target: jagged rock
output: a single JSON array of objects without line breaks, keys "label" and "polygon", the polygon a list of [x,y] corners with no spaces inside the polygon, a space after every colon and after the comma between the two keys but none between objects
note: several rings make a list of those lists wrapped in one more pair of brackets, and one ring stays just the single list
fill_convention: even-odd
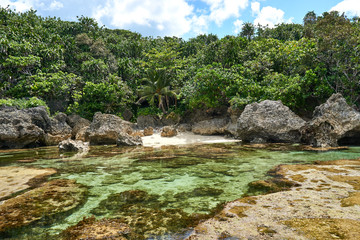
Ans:
[{"label": "jagged rock", "polygon": [[130,121],[133,116],[133,114],[129,109],[125,109],[123,113],[122,114],[123,119],[127,121]]},{"label": "jagged rock", "polygon": [[298,143],[301,139],[300,128],[305,125],[305,121],[299,117],[288,108],[281,103],[281,101],[273,101],[267,100],[262,102],[250,104],[245,107],[245,109],[240,116],[237,123],[237,134],[239,138],[246,142],[260,143],[269,142],[281,142]]},{"label": "jagged rock", "polygon": [[152,136],[154,133],[154,129],[152,127],[149,127],[145,128],[143,132],[144,136]]},{"label": "jagged rock", "polygon": [[177,135],[177,130],[173,127],[169,126],[165,126],[165,128],[164,126],[161,133],[161,137],[172,137]]},{"label": "jagged rock", "polygon": [[86,136],[86,132],[89,127],[89,126],[82,128],[76,133],[75,140],[79,140],[84,142],[86,141],[85,134]]},{"label": "jagged rock", "polygon": [[196,134],[207,135],[217,135],[226,133],[227,126],[229,122],[229,119],[225,118],[214,118],[216,119],[205,120],[194,124],[192,128],[192,132]]},{"label": "jagged rock", "polygon": [[154,115],[140,115],[142,116],[138,116],[137,121],[137,126],[141,129],[143,129],[147,127],[152,127],[154,128],[162,126],[162,124],[159,118],[160,117],[158,117]]},{"label": "jagged rock", "polygon": [[41,117],[41,115],[37,118],[35,112],[41,112],[42,108],[39,107],[35,109],[22,110],[18,110],[13,108],[6,108],[0,111],[0,148],[22,148],[30,146],[37,146],[41,145],[45,133],[43,129],[38,126],[49,128],[50,124],[46,121],[40,121],[45,119]]},{"label": "jagged rock", "polygon": [[45,107],[43,106],[37,106],[39,107],[30,108],[22,110],[19,110],[29,115],[31,119],[31,122],[37,126],[42,129],[46,132],[49,132],[51,127],[51,120]]},{"label": "jagged rock", "polygon": [[47,146],[51,146],[59,144],[62,141],[71,137],[72,130],[70,126],[67,123],[67,115],[63,113],[59,113],[52,119],[51,120],[51,124],[49,132],[44,136],[44,141]]},{"label": "jagged rock", "polygon": [[85,140],[90,142],[91,145],[113,144],[117,144],[118,140],[122,141],[126,138],[129,138],[129,144],[133,140],[130,135],[132,132],[132,123],[126,121],[121,119],[121,118],[114,115],[108,114],[103,114],[98,112],[94,116],[93,122],[91,124],[87,129],[85,133]]},{"label": "jagged rock", "polygon": [[85,152],[89,150],[89,143],[81,141],[71,140],[70,138],[59,143],[58,148],[59,146],[59,151],[64,152]]},{"label": "jagged rock", "polygon": [[123,135],[119,135],[119,136],[116,142],[117,146],[137,146],[142,145],[142,141],[140,136]]},{"label": "jagged rock", "polygon": [[67,121],[68,125],[72,128],[72,138],[74,138],[77,140],[81,140],[83,139],[78,139],[76,138],[77,134],[81,131],[86,127],[90,126],[91,122],[88,120],[83,118],[76,114],[72,114],[67,117]]},{"label": "jagged rock", "polygon": [[5,201],[0,204],[0,233],[8,230],[25,226],[42,218],[50,217],[58,213],[72,210],[85,200],[86,190],[83,186],[76,184],[74,180],[57,179],[46,183],[41,186],[16,197]]},{"label": "jagged rock", "polygon": [[346,101],[341,94],[334,94],[326,101],[327,102],[315,108],[313,115],[313,119],[306,124],[301,130],[302,136],[302,141],[315,147],[337,147],[339,142],[342,144],[360,144],[360,113],[356,111],[346,103]]}]

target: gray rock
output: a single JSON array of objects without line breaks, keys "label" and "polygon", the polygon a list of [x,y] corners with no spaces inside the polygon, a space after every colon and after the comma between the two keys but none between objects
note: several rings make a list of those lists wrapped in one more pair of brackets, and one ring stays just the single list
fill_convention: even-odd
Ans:
[{"label": "gray rock", "polygon": [[59,151],[64,152],[85,152],[89,150],[89,143],[81,141],[71,140],[70,138],[59,143],[58,148],[59,146]]},{"label": "gray rock", "polygon": [[122,135],[120,135],[116,142],[117,146],[139,146],[143,144],[140,136]]},{"label": "gray rock", "polygon": [[142,115],[137,117],[137,124],[138,128],[143,129],[147,127],[151,127],[156,128],[162,126],[161,120],[157,116],[153,115],[145,115],[147,116]]},{"label": "gray rock", "polygon": [[184,132],[191,131],[192,129],[192,125],[188,124],[179,124],[177,127],[178,132]]},{"label": "gray rock", "polygon": [[50,130],[47,132],[44,138],[45,145],[50,146],[56,145],[60,143],[62,141],[67,139],[71,137],[71,133],[72,131],[71,127],[67,124],[67,115],[63,113],[59,113],[52,119],[51,120]]},{"label": "gray rock", "polygon": [[192,132],[196,134],[207,135],[218,135],[225,134],[227,131],[227,127],[230,120],[231,119],[225,118],[213,118],[215,119],[205,120],[194,124],[192,128]]},{"label": "gray rock", "polygon": [[168,126],[175,125],[179,123],[181,119],[180,115],[173,112],[170,112],[172,113],[166,115],[162,117],[161,122],[163,126]]},{"label": "gray rock", "polygon": [[300,128],[304,126],[306,122],[281,103],[281,101],[273,101],[268,100],[261,102],[247,105],[237,121],[237,134],[239,138],[246,142],[260,143],[267,142],[282,142],[297,143],[301,141]]},{"label": "gray rock", "polygon": [[34,123],[37,123],[41,126],[49,127],[47,123],[40,121],[45,119],[40,116],[37,118],[34,113],[42,109],[26,110],[19,110],[12,108],[4,108],[0,113],[0,148],[22,148],[30,146],[37,146],[42,145],[43,138],[45,133],[44,130]]},{"label": "gray rock", "polygon": [[19,110],[29,115],[31,119],[31,122],[37,126],[42,129],[46,132],[49,132],[51,127],[51,120],[45,107],[44,106],[40,106],[38,107],[30,108],[22,110]]},{"label": "gray rock", "polygon": [[[76,114],[72,114],[67,117],[67,121],[68,125],[72,128],[72,138],[74,138],[77,140],[78,140],[76,137],[79,132],[86,127],[90,126],[91,122],[88,120],[83,118]],[[81,140],[80,138],[79,140]]]},{"label": "gray rock", "polygon": [[91,145],[116,144],[118,143],[118,139],[129,138],[132,131],[133,124],[122,119],[114,115],[108,114],[103,114],[98,112],[94,116],[93,120],[89,127],[86,129],[85,136],[85,140],[90,142]]},{"label": "gray rock", "polygon": [[339,142],[343,144],[360,144],[360,113],[355,110],[346,103],[346,101],[341,94],[333,94],[326,102],[315,109],[313,115],[313,119],[306,124],[301,130],[303,142],[310,144],[315,147],[337,147]]}]

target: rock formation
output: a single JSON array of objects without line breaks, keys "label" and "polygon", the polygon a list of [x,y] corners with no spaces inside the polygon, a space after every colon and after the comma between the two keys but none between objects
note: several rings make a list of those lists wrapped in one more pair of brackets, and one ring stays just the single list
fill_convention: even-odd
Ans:
[{"label": "rock formation", "polygon": [[225,118],[213,118],[215,119],[206,120],[195,123],[192,128],[192,132],[196,134],[207,135],[222,135],[226,133],[227,131],[227,126],[230,120],[231,119]]},{"label": "rock formation", "polygon": [[245,107],[245,109],[240,116],[237,123],[237,133],[239,138],[246,142],[258,143],[273,142],[284,142],[295,143],[300,142],[301,139],[300,128],[305,125],[305,121],[299,117],[288,108],[281,103],[281,101],[273,101],[267,100],[262,102],[250,104]]},{"label": "rock formation", "polygon": [[89,150],[89,143],[78,140],[74,140],[68,139],[59,143],[58,148],[59,146],[59,151],[64,152],[85,152]]},{"label": "rock formation", "polygon": [[339,142],[343,144],[360,144],[360,113],[356,111],[346,103],[346,101],[341,94],[333,94],[325,103],[315,108],[313,115],[313,119],[306,124],[301,130],[303,142],[314,146],[315,147],[337,147]]},{"label": "rock formation", "polygon": [[164,126],[161,132],[161,137],[172,137],[177,135],[177,130],[173,127],[169,126],[165,126],[165,128]]}]

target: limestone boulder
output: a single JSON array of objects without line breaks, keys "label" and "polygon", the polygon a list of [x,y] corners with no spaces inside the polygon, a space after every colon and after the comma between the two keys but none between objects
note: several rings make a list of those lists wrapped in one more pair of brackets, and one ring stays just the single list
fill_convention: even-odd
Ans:
[{"label": "limestone boulder", "polygon": [[154,129],[152,127],[149,127],[145,128],[143,132],[144,136],[152,136],[154,133]]},{"label": "limestone boulder", "polygon": [[116,142],[117,146],[138,146],[142,145],[142,140],[140,136],[128,135],[120,135],[117,140]]},{"label": "limestone boulder", "polygon": [[306,122],[281,103],[281,101],[276,101],[266,100],[259,103],[255,103],[247,105],[237,121],[237,136],[245,142],[257,143],[276,142],[299,143],[301,140],[301,136],[300,129],[304,126]]},{"label": "limestone boulder", "polygon": [[138,116],[137,121],[137,126],[138,128],[143,129],[147,127],[152,127],[154,128],[162,126],[161,120],[160,120],[158,116],[154,115],[140,115],[142,116]]},{"label": "limestone boulder", "polygon": [[59,143],[58,147],[60,152],[85,152],[89,150],[89,143],[77,140],[74,140],[68,139]]},{"label": "limestone boulder", "polygon": [[50,146],[56,145],[60,143],[62,141],[67,139],[71,137],[72,129],[67,123],[67,115],[63,113],[58,113],[52,120],[51,118],[51,123],[49,131],[45,134],[44,139],[45,145]]},{"label": "limestone boulder", "polygon": [[169,126],[165,126],[164,128],[163,126],[161,133],[161,137],[172,137],[177,135],[178,134],[176,129],[173,127]]},{"label": "limestone boulder", "polygon": [[114,115],[108,114],[103,114],[99,112],[95,114],[92,122],[85,132],[85,140],[89,142],[92,145],[115,144],[117,144],[118,140],[122,140],[125,138],[129,138],[129,143],[132,138],[130,134],[133,132],[132,128],[133,124],[122,119]]},{"label": "limestone boulder", "polygon": [[72,133],[71,131],[72,137],[72,138],[78,140],[83,140],[81,139],[77,139],[76,137],[79,132],[84,130],[84,128],[89,127],[91,123],[89,120],[85,119],[80,116],[76,114],[72,114],[67,117],[67,121],[68,125],[72,128]]},{"label": "limestone boulder", "polygon": [[221,135],[226,133],[227,131],[227,125],[229,124],[230,120],[231,119],[225,118],[213,118],[215,119],[206,120],[195,123],[192,128],[192,132],[196,134],[207,135]]},{"label": "limestone boulder", "polygon": [[333,94],[326,102],[315,109],[313,115],[313,119],[306,124],[301,130],[303,143],[304,142],[315,147],[335,147],[339,145],[347,144],[351,145],[360,143],[360,113],[349,106],[344,98],[341,94]]}]

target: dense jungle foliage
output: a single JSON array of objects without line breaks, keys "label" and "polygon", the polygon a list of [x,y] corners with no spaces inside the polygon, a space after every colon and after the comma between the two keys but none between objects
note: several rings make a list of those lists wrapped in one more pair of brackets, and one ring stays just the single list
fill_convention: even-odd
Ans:
[{"label": "dense jungle foliage", "polygon": [[90,119],[96,111],[120,115],[126,110],[135,114],[168,113],[174,111],[180,114],[198,107],[205,109],[223,107],[243,108],[246,104],[266,99],[280,100],[286,105],[298,113],[310,111],[317,105],[323,102],[334,92],[341,92],[352,106],[360,106],[360,86],[359,82],[360,60],[360,18],[349,19],[337,12],[326,12],[319,16],[312,12],[307,13],[302,24],[281,24],[272,29],[245,23],[239,36],[227,36],[221,39],[212,34],[200,35],[186,41],[178,37],[150,38],[125,30],[114,30],[99,26],[95,20],[81,16],[76,22],[64,21],[57,18],[45,18],[38,16],[34,10],[18,13],[6,8],[0,8],[0,96],[3,104],[19,101],[25,106],[26,99],[35,103],[44,101],[53,113],[59,111],[74,112]]}]

